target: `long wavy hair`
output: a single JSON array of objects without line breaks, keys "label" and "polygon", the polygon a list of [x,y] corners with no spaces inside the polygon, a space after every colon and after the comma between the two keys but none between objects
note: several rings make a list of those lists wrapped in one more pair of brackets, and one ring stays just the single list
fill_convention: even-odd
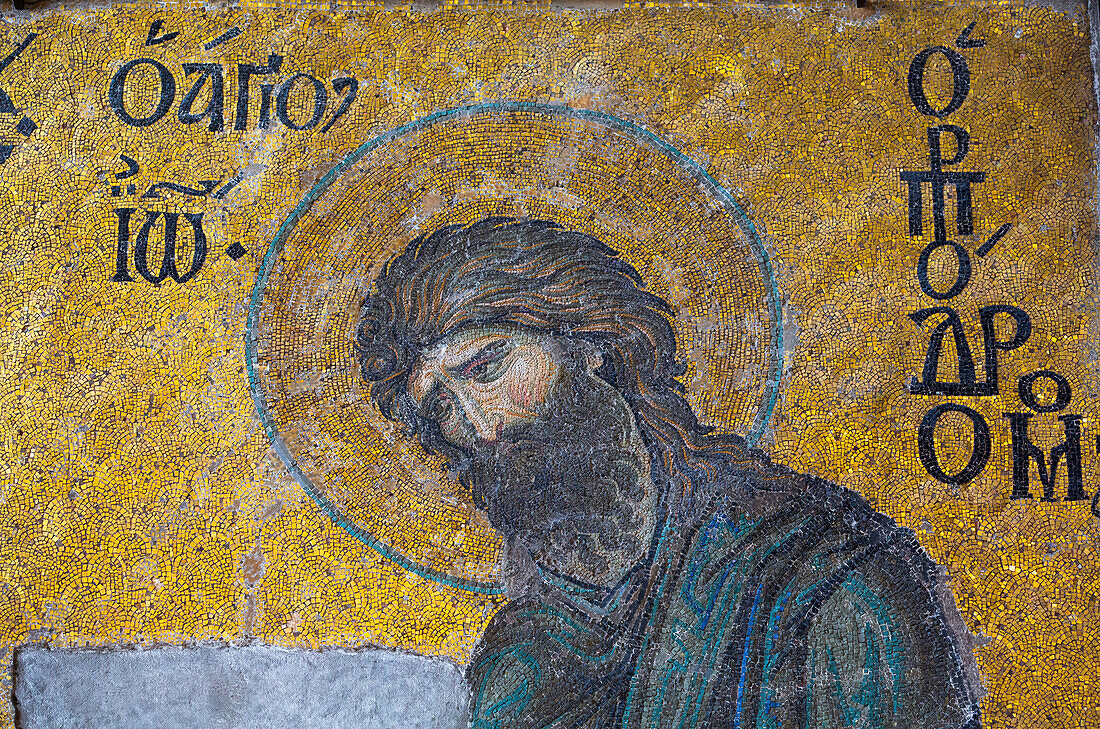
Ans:
[{"label": "long wavy hair", "polygon": [[356,346],[362,376],[370,385],[370,396],[385,417],[406,425],[425,450],[453,459],[460,457],[442,435],[438,425],[420,414],[408,391],[408,379],[420,353],[456,332],[469,327],[508,324],[582,343],[604,355],[596,375],[619,390],[632,409],[642,437],[667,480],[666,506],[684,517],[721,485],[745,481],[734,474],[768,459],[759,452],[750,453],[741,437],[716,433],[700,423],[684,396],[680,379],[687,367],[677,359],[671,307],[665,300],[648,291],[636,269],[600,240],[549,221],[490,217],[466,226],[447,226],[417,238],[384,266],[361,310]]}]

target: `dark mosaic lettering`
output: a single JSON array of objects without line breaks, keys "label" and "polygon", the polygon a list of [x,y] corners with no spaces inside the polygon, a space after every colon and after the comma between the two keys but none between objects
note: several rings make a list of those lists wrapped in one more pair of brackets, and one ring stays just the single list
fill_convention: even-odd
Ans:
[{"label": "dark mosaic lettering", "polygon": [[208,51],[220,45],[241,35],[243,31],[238,27],[234,27],[217,37],[205,43],[203,47]]},{"label": "dark mosaic lettering", "polygon": [[[111,107],[122,122],[135,127],[147,127],[157,122],[167,114],[175,98],[176,90],[175,79],[167,68],[157,60],[146,58],[138,58],[125,63],[112,77],[108,93],[108,100]],[[124,95],[127,79],[133,70],[144,65],[152,67],[158,74],[160,86],[158,103],[151,113],[143,117],[133,117],[125,107]]]},{"label": "dark mosaic lettering", "polygon": [[201,197],[207,196],[218,184],[221,180],[202,180],[197,183],[199,187],[192,187],[178,183],[170,182],[158,182],[151,185],[141,197],[143,199],[161,199],[161,191],[178,192],[188,196]]},{"label": "dark mosaic lettering", "polygon": [[[328,99],[327,91],[321,81],[305,73],[297,73],[281,85],[276,97],[276,112],[281,123],[294,130],[305,130],[310,129],[317,125],[324,114]],[[289,99],[295,84],[300,79],[312,86],[313,102],[313,112],[311,117],[300,124],[290,118],[288,110]]]},{"label": "dark mosaic lettering", "polygon": [[[191,259],[188,269],[181,274],[177,265],[178,224],[180,213],[145,210],[145,219],[134,241],[133,260],[135,270],[149,283],[158,285],[168,278],[178,283],[185,283],[194,277],[203,266],[207,255],[207,240],[202,225],[203,213],[182,213],[194,233]],[[130,221],[136,208],[119,208],[115,210],[118,220],[118,231],[116,255],[116,270],[111,280],[117,282],[130,282],[134,280],[129,271]],[[156,222],[163,216],[163,254],[159,272],[154,275],[149,266],[148,255],[150,242]]]},{"label": "dark mosaic lettering", "polygon": [[[283,57],[272,53],[268,58],[267,65],[263,66],[252,64],[238,64],[238,85],[235,112],[234,130],[241,131],[247,129],[250,94],[249,87],[251,76],[257,76],[272,75],[278,73],[283,61]],[[265,104],[270,105],[270,86],[264,93]]]},{"label": "dark mosaic lettering", "polygon": [[1084,489],[1082,470],[1081,427],[1082,416],[1074,414],[1059,416],[1064,428],[1065,440],[1050,450],[1049,459],[1045,457],[1043,450],[1031,441],[1028,431],[1029,420],[1033,417],[1032,413],[1009,412],[1003,414],[1010,422],[1013,468],[1013,486],[1011,499],[1031,498],[1029,469],[1030,461],[1034,461],[1043,489],[1042,501],[1055,501],[1054,487],[1060,461],[1065,457],[1068,486],[1065,501],[1080,501],[1089,499]]},{"label": "dark mosaic lettering", "polygon": [[[910,65],[908,79],[908,88],[910,99],[919,112],[926,115],[943,118],[959,108],[965,100],[969,92],[970,84],[970,69],[965,57],[952,49],[941,46],[936,46],[925,49],[916,55]],[[953,75],[953,89],[952,98],[943,109],[937,109],[932,106],[924,91],[924,74],[929,59],[937,53],[942,54],[950,63]]]},{"label": "dark mosaic lettering", "polygon": [[[967,406],[956,403],[941,403],[930,410],[923,419],[918,434],[918,450],[921,461],[928,473],[941,482],[951,484],[964,484],[974,479],[985,467],[990,457],[992,442],[989,426],[982,415]],[[972,451],[965,466],[958,473],[949,474],[943,470],[935,446],[935,432],[940,419],[948,412],[961,413],[969,419],[973,427],[973,442]]]},{"label": "dark mosaic lettering", "polygon": [[359,86],[359,82],[354,78],[345,77],[336,79],[332,81],[332,87],[337,94],[343,94],[347,92],[338,108],[331,119],[322,127],[321,132],[327,132],[335,123],[342,116],[347,112],[356,98]]},{"label": "dark mosaic lettering", "polygon": [[146,46],[153,46],[162,44],[170,41],[178,37],[179,33],[178,31],[164,33],[163,35],[157,35],[161,32],[163,25],[163,19],[157,19],[150,24],[147,37],[145,43]]},{"label": "dark mosaic lettering", "polygon": [[[209,131],[221,131],[224,126],[224,79],[221,65],[214,63],[183,63],[183,69],[188,77],[195,73],[201,74],[181,100],[178,112],[178,120],[185,125],[198,122],[205,118],[209,118]],[[198,113],[192,112],[192,107],[204,86],[209,86],[210,97],[205,109]]]}]

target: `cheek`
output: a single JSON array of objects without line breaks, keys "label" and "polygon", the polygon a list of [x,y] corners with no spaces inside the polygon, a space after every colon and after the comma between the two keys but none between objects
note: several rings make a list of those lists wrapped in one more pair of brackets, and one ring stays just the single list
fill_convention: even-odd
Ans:
[{"label": "cheek", "polygon": [[540,409],[556,379],[558,366],[547,353],[538,350],[517,358],[507,373],[504,384],[506,396],[514,407],[532,414]]}]

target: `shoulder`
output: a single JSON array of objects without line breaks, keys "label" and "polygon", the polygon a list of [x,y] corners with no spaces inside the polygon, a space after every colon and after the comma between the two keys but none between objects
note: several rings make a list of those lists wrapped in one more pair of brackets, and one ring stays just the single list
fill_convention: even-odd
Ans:
[{"label": "shoulder", "polygon": [[472,728],[477,729],[496,729],[502,727],[606,726],[619,711],[630,677],[632,651],[620,650],[622,639],[630,634],[627,626],[587,618],[578,611],[547,595],[521,598],[502,609],[490,623],[467,672],[467,678],[472,694]]},{"label": "shoulder", "polygon": [[521,718],[530,713],[532,700],[536,700],[542,689],[545,667],[538,657],[538,645],[519,643],[492,651],[484,652],[468,671],[467,680],[471,690],[472,714],[472,727],[517,726]]},{"label": "shoulder", "polygon": [[541,620],[532,619],[538,603],[531,599],[521,599],[507,604],[494,615],[479,642],[465,675],[471,691],[473,727],[515,726],[529,713],[546,680],[551,680],[553,675],[546,675],[550,668]]},{"label": "shoulder", "polygon": [[832,726],[837,716],[853,712],[890,717],[893,724],[911,727],[964,727],[977,720],[980,685],[967,628],[958,614],[949,590],[937,574],[928,572],[931,561],[901,540],[874,551],[867,558],[837,573],[836,588],[826,595],[807,628],[807,674],[812,678],[809,688],[816,726]]},{"label": "shoulder", "polygon": [[764,456],[757,473],[767,475],[767,479],[756,476],[761,487],[739,505],[761,525],[780,524],[801,535],[800,553],[802,566],[792,564],[789,569],[802,571],[802,584],[816,592],[819,606],[830,600],[832,610],[837,604],[869,606],[876,598],[889,603],[892,611],[920,623],[933,622],[952,634],[966,628],[948,614],[956,612],[944,572],[930,557],[911,529],[898,525],[894,519],[873,509],[863,496],[848,488],[774,464]]},{"label": "shoulder", "polygon": [[944,573],[927,554],[911,529],[898,526],[892,518],[875,511],[861,495],[845,487],[774,464],[765,458],[736,474],[749,488],[726,490],[730,495],[716,511],[742,514],[757,527],[756,543],[767,547],[769,565],[759,567],[759,607],[770,615],[761,647],[785,645],[775,663],[804,676],[811,699],[806,705],[832,714],[814,716],[814,726],[843,726],[855,716],[847,714],[839,725],[835,712],[865,711],[892,717],[908,726],[963,726],[977,717],[980,685],[968,630],[957,610]]},{"label": "shoulder", "polygon": [[765,452],[755,448],[746,450],[744,460],[727,462],[724,468],[716,469],[716,480],[722,482],[710,490],[719,497],[709,511],[716,509],[739,514],[761,525],[801,525],[817,530],[826,548],[885,549],[907,557],[918,568],[923,578],[931,579],[937,570],[910,529],[898,526],[894,519],[875,510],[862,495],[850,489],[818,477],[796,471],[788,466],[773,462]]},{"label": "shoulder", "polygon": [[[524,664],[536,659],[531,653],[537,653],[537,646],[543,642],[546,631],[545,603],[534,597],[526,597],[506,603],[493,617],[478,642],[466,675],[472,684],[474,679],[494,670],[494,667],[510,662]],[[528,648],[516,650],[520,645]]]}]

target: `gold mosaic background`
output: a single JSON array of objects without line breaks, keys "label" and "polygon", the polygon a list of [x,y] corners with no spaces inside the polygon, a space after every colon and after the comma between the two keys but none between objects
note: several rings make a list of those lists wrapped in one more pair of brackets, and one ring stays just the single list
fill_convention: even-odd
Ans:
[{"label": "gold mosaic background", "polygon": [[[781,398],[764,445],[775,459],[860,490],[875,507],[912,529],[949,576],[962,613],[979,640],[978,659],[987,688],[983,720],[992,727],[1088,727],[1100,725],[1099,530],[1086,502],[1010,501],[1012,464],[1005,412],[1022,411],[1014,383],[1024,373],[1047,368],[1067,376],[1075,395],[1066,413],[1084,414],[1085,489],[1100,489],[1100,458],[1096,451],[1100,390],[1094,150],[1096,113],[1084,16],[1013,4],[957,6],[861,13],[844,9],[703,10],[634,9],[613,13],[438,12],[430,14],[254,10],[75,10],[6,21],[0,31],[5,56],[33,32],[39,36],[0,76],[19,113],[0,113],[0,140],[16,146],[0,170],[0,297],[5,315],[0,344],[0,635],[6,644],[102,645],[252,639],[286,646],[385,645],[464,661],[498,601],[427,582],[390,564],[330,522],[286,474],[255,417],[244,369],[244,318],[259,259],[283,218],[326,171],[363,141],[433,111],[492,100],[535,100],[596,109],[642,124],[700,163],[737,197],[763,232],[784,297],[788,348]],[[975,190],[975,235],[963,241],[971,251],[1006,221],[1014,227],[986,258],[975,256],[971,285],[953,301],[976,345],[977,307],[1006,302],[1030,313],[1034,331],[1024,348],[1002,354],[1000,397],[911,396],[904,385],[921,367],[928,335],[907,314],[934,304],[917,286],[916,259],[929,238],[910,239],[900,169],[927,169],[927,118],[913,110],[905,85],[909,61],[924,47],[951,43],[970,22],[985,47],[968,49],[971,94],[946,121],[968,129],[973,143],[962,168],[987,174]],[[247,130],[233,131],[236,73],[226,73],[226,131],[176,121],[179,99],[190,86],[181,63],[264,64],[270,53],[286,58],[273,84],[301,71],[319,79],[358,78],[359,98],[328,132],[256,127],[258,77]],[[188,284],[113,283],[117,208],[203,212],[211,255]],[[934,403],[960,401],[982,413],[993,432],[993,455],[980,478],[957,488],[931,479],[916,456],[916,427]],[[160,60],[180,85],[170,114],[147,128],[125,126],[107,104],[107,85],[123,62],[142,56]],[[244,167],[249,175],[222,199],[113,197],[110,186],[227,179]],[[1032,438],[1047,449],[1062,438],[1054,414],[1032,418]],[[965,429],[945,419],[940,452],[970,448]],[[930,96],[950,86],[946,64],[931,63],[927,80]],[[138,176],[117,181],[123,153],[141,163]],[[233,26],[243,34],[208,51],[202,45]],[[145,46],[153,21],[175,40]],[[236,262],[223,252],[237,241],[249,252]],[[24,115],[38,125],[27,137],[14,128]],[[155,88],[136,86],[132,109]],[[294,100],[289,113],[301,120],[310,110]]]}]

